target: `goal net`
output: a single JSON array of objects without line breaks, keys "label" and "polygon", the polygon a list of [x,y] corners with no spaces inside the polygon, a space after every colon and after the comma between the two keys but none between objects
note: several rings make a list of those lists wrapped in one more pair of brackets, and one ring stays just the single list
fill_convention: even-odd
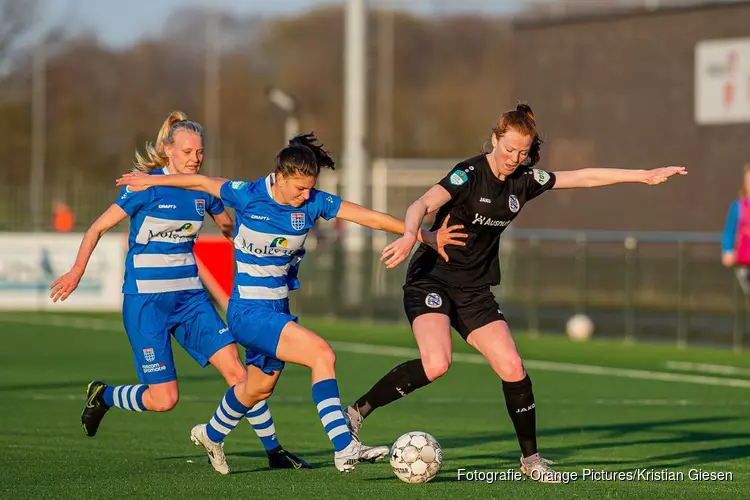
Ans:
[{"label": "goal net", "polygon": [[[403,218],[409,205],[443,177],[461,160],[456,159],[417,158],[413,159],[380,158],[373,161],[371,168],[371,200],[373,209],[379,211],[387,213],[399,218]],[[373,234],[372,245],[374,250],[381,250],[389,241],[394,239],[391,235],[378,231]]]}]

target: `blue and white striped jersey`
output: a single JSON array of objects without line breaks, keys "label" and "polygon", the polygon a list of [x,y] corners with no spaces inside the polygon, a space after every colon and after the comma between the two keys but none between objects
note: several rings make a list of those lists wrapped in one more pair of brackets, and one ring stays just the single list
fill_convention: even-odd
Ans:
[{"label": "blue and white striped jersey", "polygon": [[[193,251],[195,240],[202,227],[205,213],[216,215],[224,212],[224,205],[220,200],[206,193],[171,187],[157,186],[138,192],[131,192],[125,186],[116,202],[130,217],[129,249],[126,259],[123,293],[128,294],[160,293],[203,289]],[[163,175],[168,173],[166,169],[152,171],[150,175]]]},{"label": "blue and white striped jersey", "polygon": [[290,290],[299,288],[297,273],[300,261],[305,254],[304,245],[308,232],[320,217],[328,220],[337,216],[341,203],[340,197],[312,188],[309,199],[300,207],[279,204],[272,198],[271,187],[275,177],[271,174],[254,182],[233,181],[225,183],[221,189],[221,198],[226,205],[236,210],[236,222],[234,243],[237,271],[231,299],[266,300],[282,300],[287,298]]}]

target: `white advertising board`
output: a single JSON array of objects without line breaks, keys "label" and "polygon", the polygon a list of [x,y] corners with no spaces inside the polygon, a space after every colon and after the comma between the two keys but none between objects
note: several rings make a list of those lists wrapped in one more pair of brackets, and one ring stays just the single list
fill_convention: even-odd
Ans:
[{"label": "white advertising board", "polygon": [[699,42],[695,48],[695,122],[703,125],[714,124],[750,123],[750,37],[744,38],[709,40]]},{"label": "white advertising board", "polygon": [[99,242],[90,260],[85,273],[76,291],[64,302],[53,303],[49,298],[49,286],[55,279],[69,270],[75,259],[84,234],[36,233],[0,233],[0,310],[47,310],[52,311],[73,310],[96,311],[120,311],[122,306],[122,286],[124,271],[124,263],[127,243],[124,234],[107,234]]}]

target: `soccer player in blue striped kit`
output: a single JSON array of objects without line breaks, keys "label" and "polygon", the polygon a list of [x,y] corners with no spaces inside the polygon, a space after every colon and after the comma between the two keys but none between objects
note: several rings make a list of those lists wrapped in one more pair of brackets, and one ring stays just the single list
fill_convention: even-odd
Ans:
[{"label": "soccer player in blue striped kit", "polygon": [[[88,436],[94,436],[106,412],[112,407],[133,411],[170,411],[176,404],[179,396],[177,377],[170,340],[171,335],[202,366],[213,364],[231,386],[245,379],[247,373],[240,362],[235,340],[214,307],[199,277],[193,250],[195,240],[202,227],[205,214],[209,214],[230,240],[235,225],[215,196],[177,188],[161,187],[139,192],[123,189],[118,199],[93,224],[86,234],[73,268],[50,286],[53,301],[64,300],[75,290],[100,237],[124,219],[130,217],[129,245],[123,289],[123,320],[133,351],[134,362],[141,384],[113,386],[95,380],[89,384],[86,405],[82,414],[83,429]],[[145,157],[136,152],[135,168],[154,177],[198,173],[203,161],[203,128],[180,112],[173,112],[162,125],[155,146],[147,145]],[[309,464],[283,449],[276,438],[274,422],[264,399],[242,414],[249,421],[266,449],[270,468],[310,468]]]},{"label": "soccer player in blue striped kit", "polygon": [[[297,275],[307,234],[319,218],[348,220],[374,229],[403,234],[404,222],[385,214],[370,210],[314,188],[321,167],[334,168],[334,161],[317,142],[317,138],[310,134],[295,137],[277,156],[274,173],[255,182],[233,181],[196,175],[166,176],[141,176],[129,173],[117,180],[118,185],[128,185],[135,191],[154,186],[172,186],[190,189],[220,197],[226,205],[236,210],[237,224],[234,238],[237,272],[227,315],[232,333],[247,350],[249,367],[260,368],[261,372],[249,370],[247,380],[229,389],[208,423],[195,426],[190,433],[193,442],[204,447],[215,470],[223,474],[230,472],[221,444],[228,433],[232,431],[251,406],[271,395],[286,361],[310,368],[312,377],[312,396],[322,424],[335,449],[334,464],[340,472],[352,471],[357,463],[377,460],[389,454],[388,446],[369,447],[352,438],[342,411],[335,371],[335,355],[328,343],[313,332],[299,325],[289,309],[289,292],[300,287]],[[444,255],[442,247],[449,244],[463,244],[458,233],[453,232],[462,226],[444,226],[434,232],[422,232],[417,236]]]}]

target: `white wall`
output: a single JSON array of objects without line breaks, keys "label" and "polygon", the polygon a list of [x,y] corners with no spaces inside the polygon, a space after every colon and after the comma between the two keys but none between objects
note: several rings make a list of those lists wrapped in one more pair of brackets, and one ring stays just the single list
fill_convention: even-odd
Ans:
[{"label": "white wall", "polygon": [[77,290],[64,302],[53,303],[49,298],[49,285],[58,277],[68,271],[74,262],[83,234],[35,233],[0,233],[0,309],[11,310],[50,310],[120,311],[122,304],[122,287],[127,240],[124,234],[107,234],[100,240]]}]

